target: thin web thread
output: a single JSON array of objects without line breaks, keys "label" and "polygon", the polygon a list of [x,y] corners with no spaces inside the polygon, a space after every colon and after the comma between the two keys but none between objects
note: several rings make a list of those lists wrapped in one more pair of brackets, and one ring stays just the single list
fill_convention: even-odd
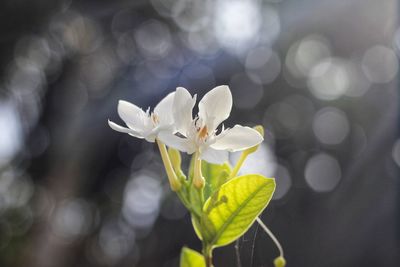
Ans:
[{"label": "thin web thread", "polygon": [[251,256],[250,267],[253,267],[253,262],[254,254],[255,246],[256,238],[258,231],[259,228],[259,224],[257,224],[256,227],[252,243],[251,254]]},{"label": "thin web thread", "polygon": [[235,245],[235,251],[236,255],[237,267],[242,267],[240,256],[240,239],[237,239]]}]

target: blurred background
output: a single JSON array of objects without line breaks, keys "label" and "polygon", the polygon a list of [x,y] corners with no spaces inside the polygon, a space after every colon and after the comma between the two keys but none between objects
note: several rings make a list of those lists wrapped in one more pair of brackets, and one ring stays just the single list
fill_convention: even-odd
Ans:
[{"label": "blurred background", "polygon": [[[179,85],[200,96],[217,85],[228,84],[232,91],[235,106],[225,126],[263,124],[267,132],[264,142],[257,153],[249,158],[242,171],[276,177],[277,189],[273,200],[261,217],[281,241],[289,266],[321,267],[400,266],[399,180],[398,171],[400,165],[398,77],[400,47],[399,8],[396,0],[270,0],[266,1],[236,0],[130,0],[100,1],[42,0],[32,1],[2,0],[0,4],[0,267],[132,266],[161,267],[177,266],[181,246],[186,245],[199,250],[201,244],[194,235],[188,214],[169,189],[159,155],[154,145],[110,130],[107,119],[122,123],[116,112],[118,99],[124,99],[144,108],[152,106]],[[240,266],[233,245],[215,250],[215,266],[270,267],[278,251],[265,234],[255,224],[239,242]],[[231,159],[234,163],[239,155],[232,154]]]}]

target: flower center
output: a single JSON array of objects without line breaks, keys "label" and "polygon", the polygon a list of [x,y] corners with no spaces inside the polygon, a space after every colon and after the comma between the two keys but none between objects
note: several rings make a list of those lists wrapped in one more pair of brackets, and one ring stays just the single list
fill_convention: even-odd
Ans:
[{"label": "flower center", "polygon": [[151,114],[151,119],[154,125],[158,125],[159,121],[159,117],[154,113]]},{"label": "flower center", "polygon": [[207,138],[208,136],[208,131],[207,126],[204,126],[198,130],[198,135],[199,139],[203,140]]}]

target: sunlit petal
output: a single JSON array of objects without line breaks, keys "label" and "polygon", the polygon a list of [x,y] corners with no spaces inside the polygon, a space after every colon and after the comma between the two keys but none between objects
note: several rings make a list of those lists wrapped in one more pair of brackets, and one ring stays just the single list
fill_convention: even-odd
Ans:
[{"label": "sunlit petal", "polygon": [[148,120],[150,119],[146,113],[140,108],[133,104],[123,100],[118,101],[118,113],[121,118],[129,127],[130,128],[136,130],[143,129],[146,127],[147,121]]},{"label": "sunlit petal", "polygon": [[147,136],[146,134],[145,140],[152,143],[155,142],[156,137],[157,139],[157,134],[148,134]]},{"label": "sunlit petal", "polygon": [[223,150],[216,150],[210,147],[208,147],[202,152],[200,156],[201,158],[202,159],[208,162],[216,164],[222,164],[227,161],[228,161],[228,152]]},{"label": "sunlit petal", "polygon": [[188,139],[179,137],[175,135],[169,131],[160,131],[158,134],[158,139],[168,146],[189,154],[191,154],[195,152],[195,148],[191,141]]},{"label": "sunlit petal", "polygon": [[199,103],[199,116],[206,124],[209,132],[213,132],[217,128],[220,123],[228,118],[230,114],[232,107],[232,95],[228,86],[223,85],[214,88],[210,91],[203,97]]},{"label": "sunlit petal", "polygon": [[175,122],[176,130],[185,135],[188,131],[188,129],[191,125],[192,119],[192,111],[194,106],[196,102],[196,94],[193,98],[191,95],[186,89],[182,87],[178,87],[176,90],[174,102],[173,113]]},{"label": "sunlit petal", "polygon": [[175,92],[173,92],[169,94],[158,103],[154,110],[155,115],[156,115],[160,125],[169,125],[173,123],[173,108]]},{"label": "sunlit petal", "polygon": [[131,134],[129,135],[139,138],[143,138],[143,136],[139,133],[136,131],[132,129],[121,126],[109,120],[108,119],[108,123],[110,127],[114,130],[119,132]]},{"label": "sunlit petal", "polygon": [[243,150],[259,144],[263,141],[263,137],[255,130],[249,127],[245,127],[240,125],[235,125],[234,127],[225,131],[219,136],[217,136],[215,143],[212,144],[211,147],[218,150],[226,150],[232,152]]}]

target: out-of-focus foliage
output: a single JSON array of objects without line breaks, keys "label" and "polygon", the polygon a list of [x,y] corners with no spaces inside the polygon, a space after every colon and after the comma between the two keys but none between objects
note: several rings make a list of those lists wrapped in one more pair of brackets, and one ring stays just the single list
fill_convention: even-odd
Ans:
[{"label": "out-of-focus foliage", "polygon": [[181,252],[180,261],[180,267],[205,267],[205,264],[203,256],[199,253],[189,248],[184,247]]}]

